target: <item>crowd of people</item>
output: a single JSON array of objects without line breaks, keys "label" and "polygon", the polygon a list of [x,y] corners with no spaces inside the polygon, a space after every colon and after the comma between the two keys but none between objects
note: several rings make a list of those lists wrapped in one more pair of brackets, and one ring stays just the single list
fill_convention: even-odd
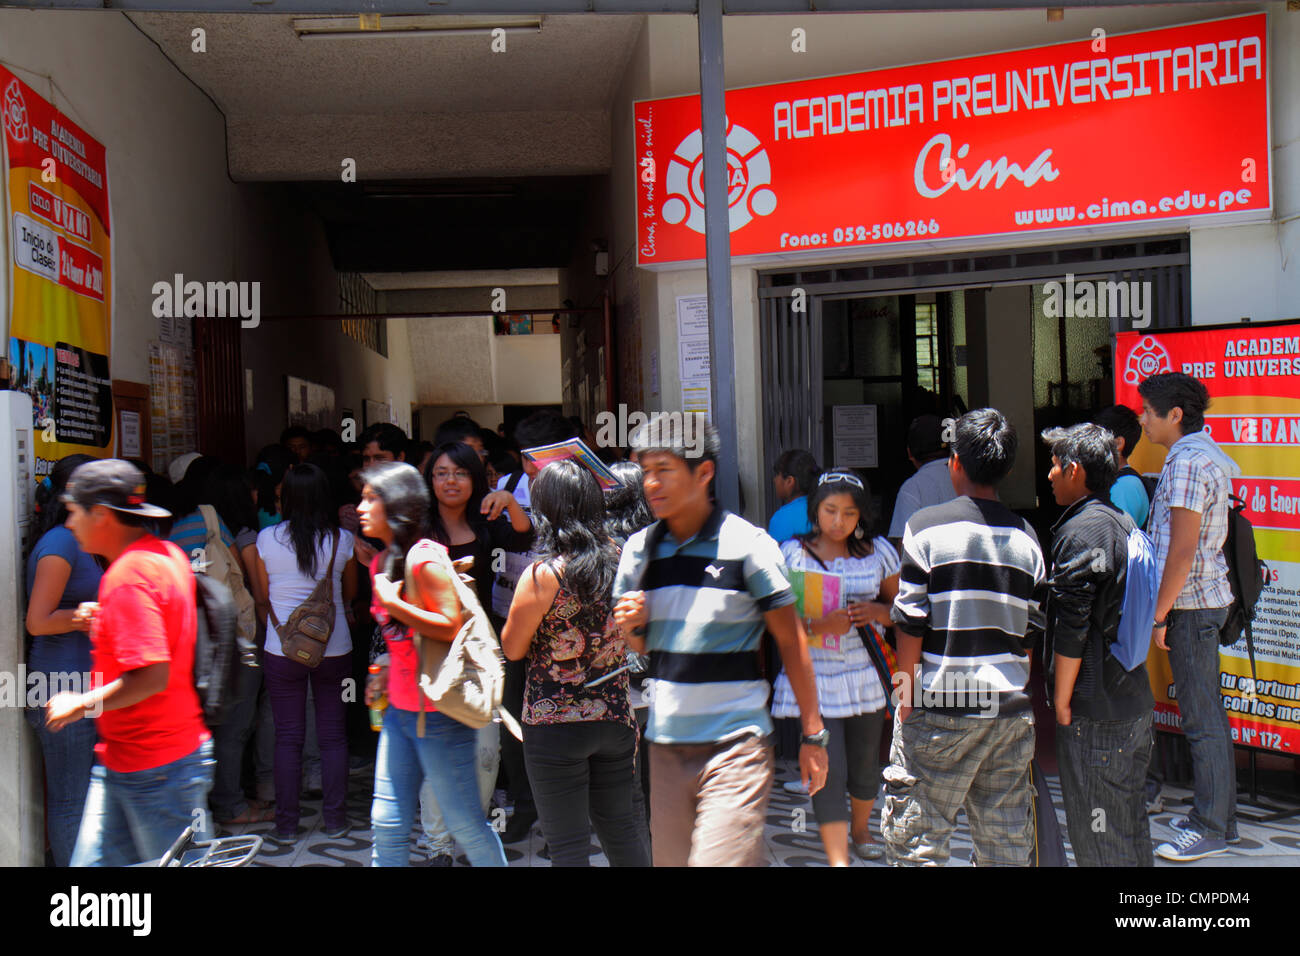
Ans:
[{"label": "crowd of people", "polygon": [[[303,795],[321,800],[321,830],[332,839],[349,834],[348,777],[374,771],[370,822],[374,866],[409,866],[416,818],[424,835],[415,852],[450,866],[457,846],[473,866],[506,865],[505,848],[539,825],[552,865],[588,865],[593,830],[612,866],[764,865],[766,812],[774,778],[773,717],[799,721],[798,789],[810,795],[827,863],[845,867],[852,856],[899,865],[944,865],[959,810],[966,809],[978,865],[1028,865],[1034,845],[1032,655],[1043,652],[1071,846],[1079,865],[1150,865],[1151,693],[1144,665],[1125,669],[1112,652],[1124,599],[1129,534],[1146,525],[1162,570],[1152,640],[1169,650],[1194,766],[1195,804],[1155,852],[1176,862],[1218,854],[1235,838],[1235,780],[1229,731],[1217,694],[1217,636],[1227,608],[1222,556],[1232,464],[1201,430],[1208,394],[1193,377],[1169,372],[1142,383],[1143,412],[1110,407],[1092,422],[1045,432],[1053,494],[1064,511],[1045,550],[1030,524],[997,497],[1018,453],[1017,432],[998,410],[978,409],[949,422],[923,415],[908,428],[907,453],[917,472],[903,485],[887,527],[860,471],[819,467],[807,450],[784,451],[772,479],[782,503],[767,532],[717,504],[713,485],[720,440],[712,426],[688,443],[679,416],[651,415],[610,465],[621,485],[604,491],[591,471],[570,460],[538,469],[520,450],[585,435],[581,423],[544,410],[520,421],[509,441],[459,414],[420,443],[389,423],[369,427],[350,448],[333,433],[290,428],[247,469],[198,454],[181,456],[160,476],[141,463],[73,456],[58,463],[38,493],[40,531],[28,561],[29,670],[95,676],[27,713],[44,751],[48,840],[55,865],[123,865],[156,858],[190,824],[205,838],[221,826],[270,823],[269,838],[286,846],[300,839]],[[473,727],[439,710],[420,684],[430,653],[480,617],[490,622],[505,659],[502,709],[518,720]],[[240,633],[259,649],[260,666],[241,670],[223,719],[209,731],[192,680],[197,618],[194,568],[220,580],[234,595]],[[1141,433],[1170,452],[1157,488],[1126,466]],[[814,610],[802,582],[815,571],[837,579],[841,601]]]}]

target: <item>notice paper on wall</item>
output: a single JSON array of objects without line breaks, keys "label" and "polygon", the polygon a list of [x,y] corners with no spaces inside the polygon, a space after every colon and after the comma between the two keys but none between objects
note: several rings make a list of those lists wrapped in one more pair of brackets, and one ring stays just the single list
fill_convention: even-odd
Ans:
[{"label": "notice paper on wall", "polygon": [[120,412],[120,424],[121,428],[119,436],[120,445],[119,452],[121,458],[139,458],[141,454],[141,420],[138,412],[124,410]]},{"label": "notice paper on wall", "polygon": [[710,418],[712,413],[709,350],[709,332],[707,295],[677,297],[679,368],[682,409],[685,413],[700,412]]},{"label": "notice paper on wall", "polygon": [[833,440],[834,454],[833,463],[835,467],[878,468],[878,406],[874,404],[833,406]]}]

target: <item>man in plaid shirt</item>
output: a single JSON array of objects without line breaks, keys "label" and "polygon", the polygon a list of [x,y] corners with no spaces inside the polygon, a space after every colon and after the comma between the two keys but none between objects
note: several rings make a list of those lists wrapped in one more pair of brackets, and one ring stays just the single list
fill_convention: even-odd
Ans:
[{"label": "man in plaid shirt", "polygon": [[1189,861],[1224,853],[1227,843],[1237,843],[1235,762],[1229,722],[1220,700],[1219,636],[1232,598],[1222,549],[1227,534],[1230,479],[1241,475],[1240,469],[1203,430],[1209,395],[1204,385],[1188,374],[1173,372],[1148,377],[1137,389],[1143,400],[1142,425],[1149,440],[1169,449],[1153,502],[1148,527],[1152,535],[1161,572],[1152,640],[1169,654],[1183,729],[1190,748],[1193,765],[1194,801],[1190,814],[1170,822],[1177,838],[1156,848],[1156,854],[1171,861]]}]

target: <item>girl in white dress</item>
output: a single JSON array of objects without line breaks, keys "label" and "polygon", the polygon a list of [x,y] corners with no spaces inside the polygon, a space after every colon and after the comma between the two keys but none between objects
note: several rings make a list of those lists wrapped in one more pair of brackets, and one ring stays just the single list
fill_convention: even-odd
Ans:
[{"label": "girl in white dress", "polygon": [[[780,549],[790,570],[830,572],[840,576],[844,607],[820,618],[804,618],[805,629],[816,644],[826,636],[838,636],[838,650],[810,645],[821,715],[830,735],[828,748],[829,770],[825,787],[811,799],[829,864],[833,866],[849,866],[849,842],[860,857],[871,861],[883,857],[883,849],[871,839],[870,820],[880,781],[879,743],[886,712],[886,690],[856,629],[871,625],[890,626],[889,611],[898,588],[899,555],[884,537],[869,537],[869,529],[875,523],[867,482],[845,468],[826,472],[808,501],[813,533],[786,541]],[[800,713],[784,669],[775,683],[772,712],[775,717],[797,717]]]}]

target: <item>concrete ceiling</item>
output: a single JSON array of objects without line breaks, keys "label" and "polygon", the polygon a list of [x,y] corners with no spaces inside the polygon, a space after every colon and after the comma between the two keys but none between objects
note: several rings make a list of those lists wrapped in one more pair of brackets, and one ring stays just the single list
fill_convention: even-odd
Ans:
[{"label": "concrete ceiling", "polygon": [[[164,54],[214,101],[227,118],[229,169],[236,180],[339,180],[342,159],[355,159],[358,179],[487,176],[586,175],[608,171],[610,161],[608,110],[645,17],[546,16],[539,32],[507,33],[505,52],[493,53],[488,34],[358,39],[299,39],[291,15],[130,13],[132,22],[159,45]],[[204,29],[206,52],[192,52],[193,31]]]}]

